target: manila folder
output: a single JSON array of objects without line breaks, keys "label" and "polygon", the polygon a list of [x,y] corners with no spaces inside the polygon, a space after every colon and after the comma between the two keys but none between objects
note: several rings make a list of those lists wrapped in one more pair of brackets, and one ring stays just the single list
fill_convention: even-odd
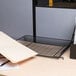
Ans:
[{"label": "manila folder", "polygon": [[38,54],[37,53],[29,48],[23,45],[12,38],[6,34],[4,32],[0,31],[0,54],[7,58],[7,59],[13,63],[17,63],[24,60],[34,56]]}]

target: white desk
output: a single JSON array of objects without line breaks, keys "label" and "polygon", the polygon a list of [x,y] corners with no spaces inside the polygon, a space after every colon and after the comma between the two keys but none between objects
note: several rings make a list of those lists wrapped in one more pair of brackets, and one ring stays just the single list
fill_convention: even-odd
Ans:
[{"label": "white desk", "polygon": [[75,76],[76,74],[76,60],[70,59],[69,56],[70,51],[68,50],[69,51],[65,52],[64,56],[63,54],[64,60],[60,58],[61,59],[54,59],[50,58],[40,57],[38,56],[28,61],[24,61],[24,62],[19,64],[20,66],[20,68],[16,70],[1,71],[0,70],[0,74],[3,74],[7,76]]}]

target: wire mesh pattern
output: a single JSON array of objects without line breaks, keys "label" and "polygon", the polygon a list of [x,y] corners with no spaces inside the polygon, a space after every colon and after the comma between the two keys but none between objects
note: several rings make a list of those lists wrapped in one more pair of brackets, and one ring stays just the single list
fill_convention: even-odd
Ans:
[{"label": "wire mesh pattern", "polygon": [[25,41],[19,41],[19,42],[33,50],[37,52],[39,54],[37,55],[49,57],[58,58],[62,55],[61,54],[66,47],[67,46],[62,46],[50,45],[37,43]]}]

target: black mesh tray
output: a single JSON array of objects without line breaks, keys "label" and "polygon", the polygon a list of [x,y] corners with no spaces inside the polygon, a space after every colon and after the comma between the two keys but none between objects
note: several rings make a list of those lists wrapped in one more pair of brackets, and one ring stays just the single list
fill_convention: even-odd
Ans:
[{"label": "black mesh tray", "polygon": [[40,37],[36,37],[36,43],[33,42],[33,37],[29,35],[26,35],[18,39],[20,43],[21,43],[33,50],[39,53],[37,54],[40,56],[55,58],[60,58],[62,54],[63,54],[70,45],[71,41],[69,40],[65,40],[52,38]]}]

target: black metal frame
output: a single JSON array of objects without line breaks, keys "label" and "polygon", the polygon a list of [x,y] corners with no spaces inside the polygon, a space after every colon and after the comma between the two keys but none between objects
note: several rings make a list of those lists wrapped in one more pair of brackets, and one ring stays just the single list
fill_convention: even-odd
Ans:
[{"label": "black metal frame", "polygon": [[[36,36],[36,6],[37,6],[37,0],[32,0],[32,10],[33,10],[32,13],[33,13],[33,42],[36,42],[37,39],[37,36]],[[58,58],[60,58],[60,57],[65,52],[66,49],[68,49],[68,47],[71,45],[72,42],[73,42],[72,39],[73,39],[74,32],[73,32],[72,38],[70,42],[63,50],[63,52],[61,52],[61,55]],[[57,57],[56,58],[57,58]]]},{"label": "black metal frame", "polygon": [[33,0],[32,3],[32,8],[33,12],[32,10],[33,16],[33,42],[36,42],[36,10],[37,0]]}]

